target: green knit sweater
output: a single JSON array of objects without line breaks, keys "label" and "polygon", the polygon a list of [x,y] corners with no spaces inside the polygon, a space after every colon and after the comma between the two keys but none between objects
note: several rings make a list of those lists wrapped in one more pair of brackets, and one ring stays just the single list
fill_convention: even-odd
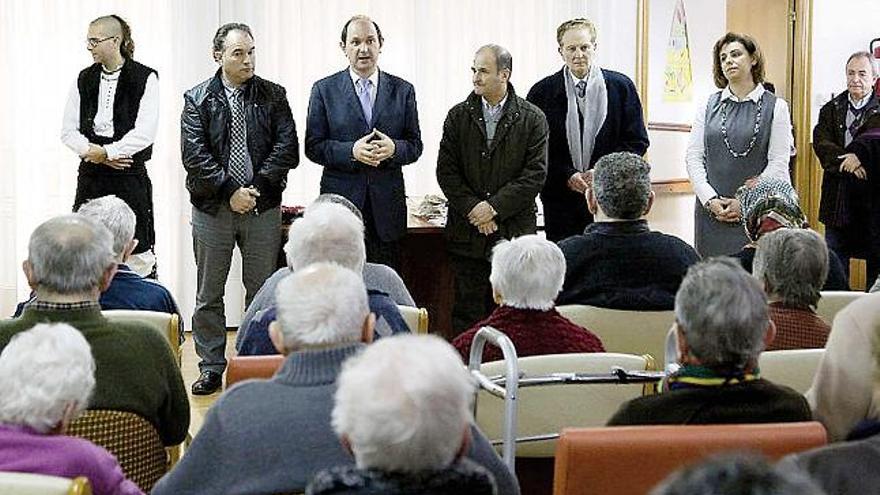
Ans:
[{"label": "green knit sweater", "polygon": [[150,421],[157,429],[164,445],[176,445],[184,440],[189,426],[190,416],[188,399],[181,375],[165,337],[151,327],[130,323],[110,323],[97,308],[64,311],[27,308],[19,319],[0,321],[0,352],[15,334],[29,329],[38,323],[65,322],[78,329],[90,344],[96,367],[95,375],[96,386],[88,409],[104,409],[125,411],[135,413]]}]

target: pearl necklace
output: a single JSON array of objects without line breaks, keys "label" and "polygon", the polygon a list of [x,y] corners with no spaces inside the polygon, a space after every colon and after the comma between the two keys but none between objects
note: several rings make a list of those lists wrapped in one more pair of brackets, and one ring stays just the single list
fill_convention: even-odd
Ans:
[{"label": "pearl necklace", "polygon": [[747,156],[753,148],[756,142],[760,130],[763,102],[763,96],[757,100],[757,106],[753,134],[745,151],[741,152],[735,151],[732,147],[729,140],[727,129],[727,114],[728,106],[733,103],[727,101],[722,105],[721,112],[721,132],[723,140],[728,152],[735,158],[741,158]]}]

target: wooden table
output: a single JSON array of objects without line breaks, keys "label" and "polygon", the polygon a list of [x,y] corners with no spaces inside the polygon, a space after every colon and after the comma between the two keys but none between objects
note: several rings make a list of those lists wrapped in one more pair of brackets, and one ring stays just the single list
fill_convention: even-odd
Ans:
[{"label": "wooden table", "polygon": [[429,316],[429,332],[442,336],[449,340],[457,334],[451,323],[451,313],[454,296],[453,274],[449,264],[443,227],[430,224],[424,220],[410,215],[408,222],[407,235],[401,240],[401,257],[400,274],[418,306],[427,308]]}]

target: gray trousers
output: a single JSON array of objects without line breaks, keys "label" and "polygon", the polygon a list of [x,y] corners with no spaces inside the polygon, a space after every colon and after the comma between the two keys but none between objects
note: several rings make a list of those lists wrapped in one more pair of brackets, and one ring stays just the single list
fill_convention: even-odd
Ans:
[{"label": "gray trousers", "polygon": [[208,370],[222,373],[226,365],[225,353],[226,335],[225,308],[223,299],[234,248],[237,243],[242,255],[242,277],[246,292],[245,302],[248,306],[263,283],[275,270],[281,239],[281,216],[279,207],[260,213],[236,214],[225,205],[214,217],[193,207],[192,214],[192,228],[193,246],[197,269],[197,293],[192,322],[195,349],[200,359],[199,367],[202,372]]}]

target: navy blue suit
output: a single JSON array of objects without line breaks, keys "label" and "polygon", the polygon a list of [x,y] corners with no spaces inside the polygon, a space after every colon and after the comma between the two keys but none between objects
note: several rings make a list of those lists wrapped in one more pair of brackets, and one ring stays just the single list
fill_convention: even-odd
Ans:
[{"label": "navy blue suit", "polygon": [[[527,100],[540,108],[545,114],[549,128],[547,179],[540,195],[544,208],[545,231],[549,240],[558,241],[570,236],[582,234],[586,225],[592,222],[592,216],[588,210],[584,196],[568,188],[567,181],[576,171],[572,163],[566,131],[566,121],[568,106],[563,69],[537,82],[528,93]],[[601,69],[605,80],[608,102],[607,116],[596,138],[590,161],[590,169],[601,156],[620,151],[627,151],[642,155],[646,152],[649,142],[643,118],[641,103],[633,83],[628,77],[618,72]]]},{"label": "navy blue suit", "polygon": [[[366,122],[348,68],[316,82],[312,89],[308,111],[305,145],[305,154],[312,161],[324,166],[320,189],[322,193],[336,193],[348,198],[364,213],[368,230],[372,221],[380,240],[384,242],[395,241],[405,234],[407,217],[402,166],[416,161],[423,152],[414,88],[409,82],[380,70],[371,123]],[[395,142],[395,154],[375,167],[369,166],[355,160],[352,154],[353,143],[370,132],[374,128],[389,136]]]}]

